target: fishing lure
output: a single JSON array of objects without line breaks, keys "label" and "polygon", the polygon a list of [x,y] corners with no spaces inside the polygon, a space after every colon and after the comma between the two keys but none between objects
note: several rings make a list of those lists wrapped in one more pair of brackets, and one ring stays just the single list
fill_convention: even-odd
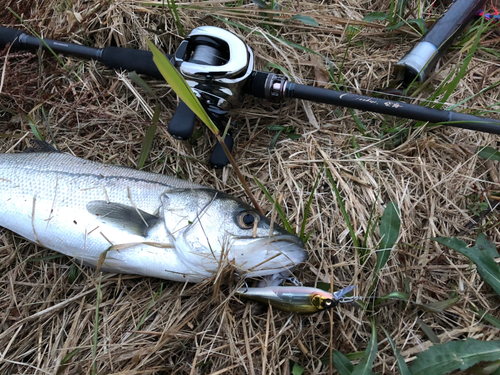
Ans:
[{"label": "fishing lure", "polygon": [[269,304],[278,309],[283,311],[301,313],[313,313],[328,309],[335,307],[340,303],[352,302],[353,297],[344,297],[356,287],[350,286],[333,293],[333,294],[317,288],[297,286],[270,286],[272,287],[254,288],[242,288],[236,291],[237,296],[259,302]]},{"label": "fishing lure", "polygon": [[493,13],[485,13],[485,11],[481,9],[477,14],[477,16],[481,17],[484,16],[486,21],[489,21],[493,23],[494,24],[500,22],[500,14],[497,10]]}]

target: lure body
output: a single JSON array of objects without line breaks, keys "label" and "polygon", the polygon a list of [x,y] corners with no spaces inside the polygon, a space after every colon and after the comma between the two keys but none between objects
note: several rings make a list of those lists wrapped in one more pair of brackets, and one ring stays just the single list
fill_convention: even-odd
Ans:
[{"label": "lure body", "polygon": [[272,287],[254,288],[241,288],[236,293],[237,296],[270,305],[280,310],[289,312],[306,313],[313,313],[336,306],[338,302],[333,294],[317,288],[297,286],[270,286]]}]

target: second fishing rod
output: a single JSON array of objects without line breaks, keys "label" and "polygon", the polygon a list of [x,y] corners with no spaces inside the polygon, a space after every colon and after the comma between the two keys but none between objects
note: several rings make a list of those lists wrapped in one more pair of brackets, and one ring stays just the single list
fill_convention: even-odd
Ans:
[{"label": "second fishing rod", "polygon": [[[254,63],[252,49],[236,36],[225,30],[210,26],[195,28],[191,33],[179,46],[175,54],[167,56],[184,77],[216,123],[223,128],[227,123],[226,112],[241,107],[242,99],[245,94],[273,101],[278,101],[288,98],[300,99],[379,113],[392,116],[496,134],[500,134],[500,120],[451,111],[410,104],[403,102],[360,95],[303,85],[291,82],[283,75],[252,70]],[[55,53],[97,60],[111,68],[131,71],[157,78],[162,78],[153,60],[152,52],[147,51],[116,47],[96,48],[35,37],[17,29],[0,27],[0,50],[10,44],[12,49],[50,49]],[[195,115],[182,103],[169,124],[169,133],[180,139],[186,139],[190,137],[194,128]]]}]

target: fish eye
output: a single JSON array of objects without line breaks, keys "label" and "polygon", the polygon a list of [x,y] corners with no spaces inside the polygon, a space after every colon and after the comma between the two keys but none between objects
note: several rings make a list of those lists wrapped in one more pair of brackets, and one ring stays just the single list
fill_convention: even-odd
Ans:
[{"label": "fish eye", "polygon": [[250,212],[242,212],[238,217],[238,225],[243,229],[250,229],[254,227],[255,222],[258,222],[259,218],[256,213]]}]

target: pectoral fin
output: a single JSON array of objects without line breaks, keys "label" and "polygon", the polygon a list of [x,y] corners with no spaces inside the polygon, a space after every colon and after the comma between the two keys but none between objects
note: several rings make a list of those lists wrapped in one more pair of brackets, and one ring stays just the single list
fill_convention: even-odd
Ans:
[{"label": "pectoral fin", "polygon": [[30,147],[22,151],[24,153],[55,153],[53,152],[59,153],[60,151],[52,145],[44,141],[34,139],[34,140],[31,141],[34,143],[34,147]]},{"label": "pectoral fin", "polygon": [[159,217],[150,214],[134,207],[125,205],[124,204],[102,201],[90,201],[86,207],[88,212],[99,217],[100,220],[123,229],[131,233],[141,236],[146,237],[150,229],[157,224]]}]

